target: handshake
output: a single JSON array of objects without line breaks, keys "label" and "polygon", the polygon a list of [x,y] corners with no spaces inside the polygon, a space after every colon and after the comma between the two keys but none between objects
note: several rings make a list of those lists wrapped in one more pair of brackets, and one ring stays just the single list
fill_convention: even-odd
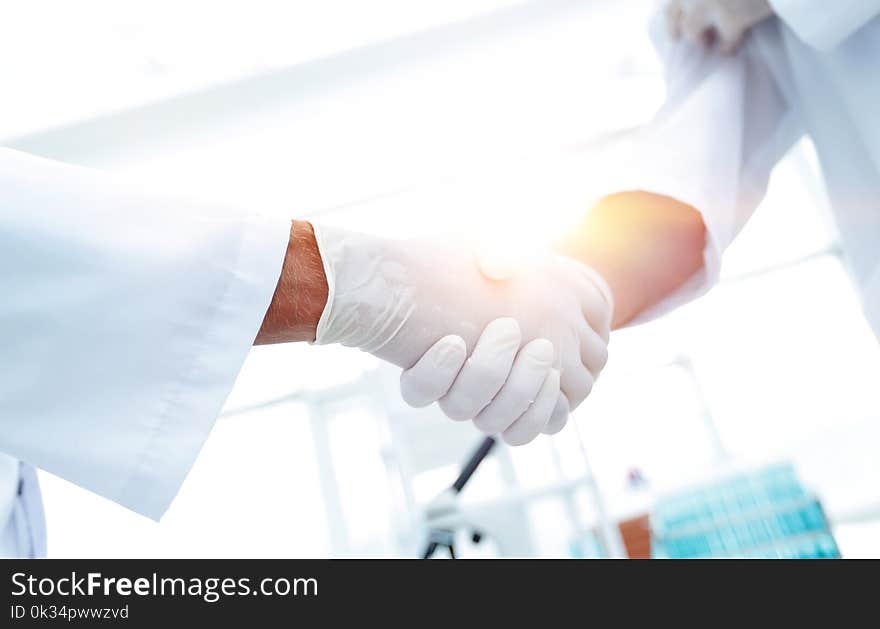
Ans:
[{"label": "handshake", "polygon": [[390,240],[314,225],[314,235],[327,283],[327,300],[317,325],[316,344],[338,343],[360,349],[403,368],[401,387],[403,399],[418,408],[434,402],[453,420],[472,420],[477,428],[489,434],[500,434],[509,445],[526,444],[541,433],[554,434],[563,428],[570,412],[586,398],[606,361],[612,311],[611,291],[595,271],[577,261],[547,252],[510,278],[490,279],[468,247],[448,242]]}]

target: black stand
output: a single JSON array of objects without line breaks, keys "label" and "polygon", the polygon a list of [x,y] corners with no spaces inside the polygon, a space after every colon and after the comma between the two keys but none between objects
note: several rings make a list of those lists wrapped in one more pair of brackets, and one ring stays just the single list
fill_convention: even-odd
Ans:
[{"label": "black stand", "polygon": [[[460,493],[480,465],[496,444],[495,437],[486,437],[466,462],[459,475],[450,488],[456,494]],[[454,537],[454,531],[443,529],[429,529],[426,547],[422,555],[422,559],[428,559],[440,548],[446,548],[451,558],[455,560]],[[479,532],[473,532],[473,539],[477,544],[482,536]]]}]

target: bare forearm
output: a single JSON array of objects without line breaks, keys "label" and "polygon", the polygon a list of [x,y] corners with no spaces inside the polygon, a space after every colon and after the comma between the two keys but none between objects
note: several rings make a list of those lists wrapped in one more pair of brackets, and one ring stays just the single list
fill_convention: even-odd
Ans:
[{"label": "bare forearm", "polygon": [[624,325],[640,313],[673,292],[702,267],[706,232],[701,216],[694,208],[670,198],[645,192],[625,192],[604,198],[565,239],[560,246],[561,252],[594,267],[606,280],[614,293],[615,309],[612,326],[616,328]]},{"label": "bare forearm", "polygon": [[328,290],[322,262],[311,224],[303,221],[292,221],[290,239],[278,284],[272,300],[255,341],[254,345],[314,340],[318,321],[326,303]]}]

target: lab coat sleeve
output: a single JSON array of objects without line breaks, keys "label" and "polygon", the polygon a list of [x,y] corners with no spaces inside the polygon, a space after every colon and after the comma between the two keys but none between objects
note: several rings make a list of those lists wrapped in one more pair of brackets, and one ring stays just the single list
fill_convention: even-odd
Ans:
[{"label": "lab coat sleeve", "polygon": [[880,14],[880,0],[770,0],[770,4],[778,17],[806,44],[821,51],[827,51],[833,49],[868,22]]},{"label": "lab coat sleeve", "polygon": [[761,26],[761,35],[753,34],[735,56],[726,56],[668,38],[662,25],[655,18],[651,32],[664,67],[667,90],[665,103],[649,125],[615,146],[607,157],[603,192],[638,190],[673,198],[700,211],[707,230],[703,267],[676,291],[632,321],[637,324],[656,317],[706,292],[719,277],[722,253],[738,233],[763,197],[771,169],[802,133],[798,115],[777,80],[781,70],[775,60],[784,58],[775,48],[782,46],[774,21]]},{"label": "lab coat sleeve", "polygon": [[57,475],[149,517],[159,519],[173,499],[215,421],[260,326],[276,286],[289,238],[290,222],[259,217],[232,209],[164,197],[91,170],[87,170],[0,148],[0,328],[4,337],[0,348],[0,451]]}]

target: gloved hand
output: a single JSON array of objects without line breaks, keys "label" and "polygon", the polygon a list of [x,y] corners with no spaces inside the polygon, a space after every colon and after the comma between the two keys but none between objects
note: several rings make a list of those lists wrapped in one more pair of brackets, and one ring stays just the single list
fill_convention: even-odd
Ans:
[{"label": "gloved hand", "polygon": [[749,29],[773,14],[773,10],[767,0],[669,0],[666,7],[666,15],[667,27],[671,37],[677,39],[682,38],[706,47],[716,44],[723,53],[730,54],[736,51]]},{"label": "gloved hand", "polygon": [[[485,366],[484,370],[507,375],[506,381],[491,403],[474,419],[475,426],[490,434],[499,433],[508,444],[517,445],[529,442],[540,433],[555,434],[565,426],[569,413],[569,405],[565,396],[556,392],[559,373],[546,362],[546,357],[552,353],[552,346],[546,339],[529,342],[515,357],[505,347],[505,339],[519,337],[519,328],[514,319],[500,319],[490,323],[484,331],[470,360]],[[465,342],[457,336],[448,336],[439,341],[410,369],[401,373],[401,390],[404,400],[412,406],[421,407],[438,400],[441,408],[458,405],[453,398],[487,385],[486,380],[473,377],[472,366],[462,371],[460,379],[456,379],[467,357]],[[528,254],[518,253],[507,247],[495,248],[490,241],[476,250],[478,267],[486,278],[501,281],[508,280],[535,262]],[[595,273],[594,278],[610,302],[610,291],[604,281]]]},{"label": "gloved hand", "polygon": [[491,400],[473,419],[476,426],[488,434],[499,433],[509,445],[523,445],[542,433],[553,434],[564,428],[569,412],[568,400],[560,391],[560,373],[553,367],[554,347],[547,339],[535,339],[521,347],[522,336],[516,320],[507,317],[491,321],[483,332],[469,358],[463,338],[453,335],[442,338],[427,351],[414,366],[401,374],[401,393],[407,403],[415,407],[422,407],[438,400],[442,409],[464,407],[472,399]]},{"label": "gloved hand", "polygon": [[[551,255],[535,260],[529,269],[506,282],[494,282],[481,275],[471,251],[463,246],[441,242],[388,240],[316,225],[314,229],[328,284],[328,301],[317,327],[316,343],[339,343],[361,349],[404,368],[411,368],[437,341],[450,334],[461,337],[466,348],[475,348],[480,334],[492,320],[509,316],[517,321],[522,339],[496,345],[508,348],[506,357],[534,339],[547,339],[553,346],[552,366],[559,371],[560,387],[570,409],[576,407],[588,394],[607,357],[607,342],[611,318],[610,298],[588,268],[573,261]],[[473,419],[494,400],[507,379],[479,360],[471,360],[457,377],[453,387],[462,392],[444,399],[443,410],[454,419]],[[457,386],[458,380],[487,383],[481,390]],[[523,356],[542,352],[539,344]],[[509,338],[493,330],[491,338]]]}]

